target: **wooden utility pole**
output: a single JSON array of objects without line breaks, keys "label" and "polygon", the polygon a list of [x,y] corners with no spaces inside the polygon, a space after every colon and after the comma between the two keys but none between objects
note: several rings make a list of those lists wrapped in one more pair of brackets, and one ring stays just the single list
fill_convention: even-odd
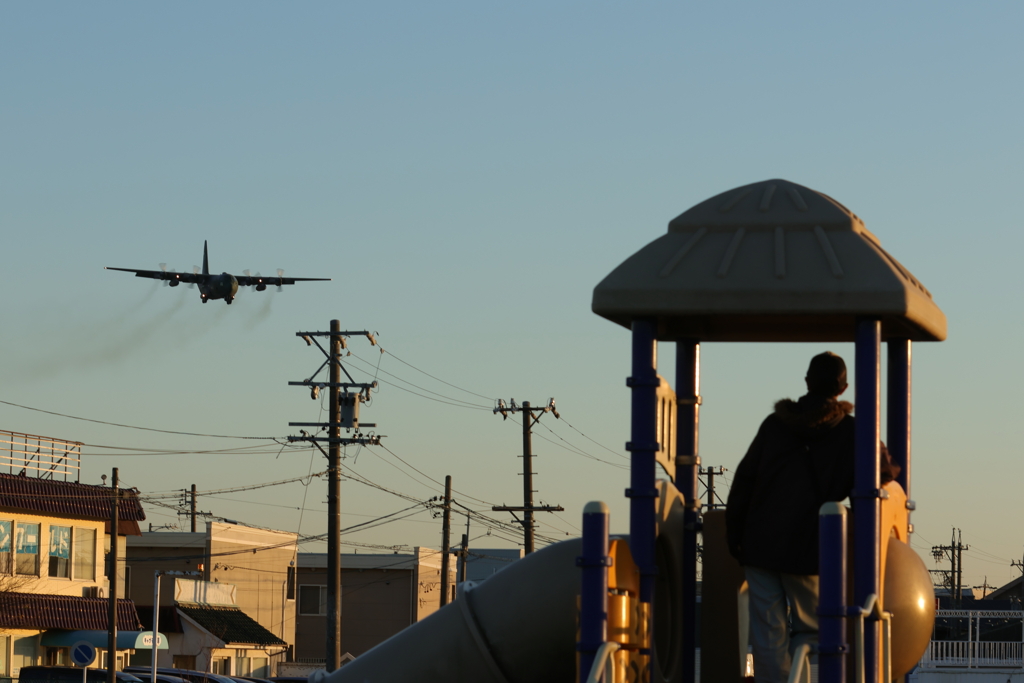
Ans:
[{"label": "wooden utility pole", "polygon": [[445,492],[443,512],[443,528],[441,568],[441,587],[440,606],[444,606],[448,604],[449,600],[450,588],[449,584],[450,546],[451,484],[452,478],[448,474],[445,479]]},{"label": "wooden utility pole", "polygon": [[191,532],[194,533],[196,532],[196,517],[197,513],[196,494],[196,485],[192,483],[191,488]]},{"label": "wooden utility pole", "polygon": [[[296,336],[300,337],[310,346],[316,345],[327,359],[312,376],[300,382],[288,382],[293,386],[304,386],[310,389],[312,399],[317,400],[321,389],[329,389],[329,414],[327,423],[289,422],[289,426],[314,427],[327,432],[327,437],[314,436],[303,430],[301,436],[289,436],[288,441],[311,441],[328,459],[328,499],[327,570],[328,575],[325,667],[329,674],[341,667],[341,615],[342,601],[340,553],[341,547],[340,488],[341,478],[341,447],[347,445],[379,445],[381,435],[365,435],[360,432],[359,405],[369,399],[371,390],[376,389],[377,383],[356,383],[341,363],[341,352],[347,345],[345,339],[351,336],[366,336],[372,345],[377,345],[374,336],[368,331],[341,331],[339,320],[330,320],[330,332],[297,332]],[[329,379],[326,383],[313,381],[325,366],[329,366]],[[329,337],[328,350],[321,345],[317,337]],[[355,431],[355,435],[342,437],[342,428],[347,432]],[[329,444],[327,452],[318,444],[325,440]],[[371,423],[362,423],[363,427],[377,427]],[[343,383],[341,373],[349,380]],[[350,393],[349,389],[357,389],[357,393]]]},{"label": "wooden utility pole", "polygon": [[460,573],[463,581],[468,581],[468,556],[469,552],[468,545],[468,534],[463,534],[460,553]]},{"label": "wooden utility pole", "polygon": [[560,506],[533,506],[532,461],[532,426],[538,421],[543,413],[551,412],[556,419],[560,419],[553,397],[545,407],[531,407],[530,402],[524,402],[521,407],[517,406],[514,399],[510,399],[510,403],[507,407],[502,399],[498,399],[498,406],[493,410],[494,414],[501,414],[506,419],[509,412],[514,413],[520,410],[523,412],[523,478],[524,500],[523,506],[495,506],[491,509],[495,511],[523,512],[524,517],[522,523],[524,531],[524,553],[529,554],[534,552],[534,512],[540,511],[553,512],[565,510]]},{"label": "wooden utility pole", "polygon": [[112,471],[112,492],[110,546],[108,569],[109,591],[109,617],[107,659],[107,683],[117,683],[116,674],[117,618],[117,597],[118,593],[117,578],[119,509],[119,483],[118,468],[114,467]]},{"label": "wooden utility pole", "polygon": [[[326,648],[328,672],[336,671],[341,665],[341,597],[340,528],[340,472],[341,434],[338,391],[332,389],[329,394],[328,503],[328,551],[327,639]],[[334,319],[330,323],[330,336],[329,380],[333,386],[341,381],[340,368],[341,338],[335,334],[340,331],[340,322]]]}]

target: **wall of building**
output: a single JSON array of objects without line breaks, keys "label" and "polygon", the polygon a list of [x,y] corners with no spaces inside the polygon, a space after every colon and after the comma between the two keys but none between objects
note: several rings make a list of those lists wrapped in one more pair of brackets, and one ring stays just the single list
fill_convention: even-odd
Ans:
[{"label": "wall of building", "polygon": [[[70,595],[80,597],[95,597],[89,593],[97,588],[106,588],[107,580],[104,575],[105,539],[104,522],[96,520],[54,517],[0,507],[0,591]],[[32,547],[34,534],[35,559],[33,574],[25,574],[14,570],[20,556],[24,570],[29,553],[21,552]],[[87,548],[92,557],[92,563],[82,562],[86,557],[78,552]],[[53,557],[58,561],[51,567],[51,553],[57,555],[66,554],[67,558]],[[51,576],[51,568],[60,573],[67,572],[67,577]],[[76,554],[80,560],[76,568]]]},{"label": "wall of building", "polygon": [[293,533],[266,530],[220,523],[208,523],[210,556],[209,581],[230,583],[238,587],[236,599],[238,607],[268,630],[290,644],[295,643],[295,600],[294,577],[289,588],[289,573],[294,570],[297,553],[297,535]]},{"label": "wall of building", "polygon": [[[139,606],[152,606],[154,570],[192,572],[201,570],[201,577],[174,577],[187,584],[186,579],[235,585],[233,602],[250,617],[291,646],[295,643],[295,592],[293,571],[297,548],[297,534],[209,521],[205,532],[147,532],[137,538],[129,538],[128,564],[131,569],[130,596]],[[190,637],[170,639],[171,651],[159,654],[158,661],[162,666],[176,655],[197,655],[196,666],[208,664],[210,643],[201,643]],[[174,605],[176,582],[165,577],[161,585],[160,605]],[[276,664],[286,658],[285,652],[272,657],[271,668],[276,670]]]},{"label": "wall of building", "polygon": [[[341,652],[358,656],[438,609],[440,600],[440,552],[432,549],[416,548],[412,554],[342,554],[342,586]],[[321,594],[321,603],[326,604],[327,571],[325,554],[301,554],[299,558],[299,600],[296,604],[296,642],[295,657],[299,660],[324,660],[326,644],[326,608],[317,609],[318,601],[310,598],[306,591],[317,588]],[[455,585],[455,562],[450,567],[451,585]]]}]

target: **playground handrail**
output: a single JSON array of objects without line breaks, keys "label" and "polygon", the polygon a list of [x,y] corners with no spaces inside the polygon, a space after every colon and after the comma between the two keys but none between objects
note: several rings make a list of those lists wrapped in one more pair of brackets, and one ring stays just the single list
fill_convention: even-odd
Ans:
[{"label": "playground handrail", "polygon": [[586,683],[599,683],[604,680],[604,675],[606,666],[612,659],[613,654],[621,647],[619,643],[607,641],[602,644],[596,653],[593,666],[586,680]]},{"label": "playground handrail", "polygon": [[864,623],[865,618],[870,616],[883,622],[882,643],[882,662],[883,676],[882,680],[887,681],[891,680],[891,613],[884,611],[881,607],[877,594],[870,594],[867,598],[863,608],[852,608],[853,615],[856,619],[854,624],[855,636],[855,647],[856,683],[865,683],[864,650],[865,652]]},{"label": "playground handrail", "polygon": [[788,683],[798,683],[801,679],[801,674],[806,672],[802,679],[804,683],[810,683],[811,679],[810,663],[809,659],[812,649],[809,644],[803,643],[797,647],[794,653],[788,681]]}]

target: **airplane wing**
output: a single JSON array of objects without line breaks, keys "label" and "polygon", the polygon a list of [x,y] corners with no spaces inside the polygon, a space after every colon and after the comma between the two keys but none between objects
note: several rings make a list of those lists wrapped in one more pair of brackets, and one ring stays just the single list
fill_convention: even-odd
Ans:
[{"label": "airplane wing", "polygon": [[136,277],[141,277],[168,281],[173,280],[186,283],[197,283],[202,282],[205,276],[201,274],[182,272],[176,272],[172,271],[131,269],[123,268],[105,267],[105,269],[135,273]]},{"label": "airplane wing", "polygon": [[239,286],[257,286],[261,285],[268,286],[273,286],[290,285],[302,281],[330,281],[332,278],[301,278],[291,277],[259,276],[233,275]]}]

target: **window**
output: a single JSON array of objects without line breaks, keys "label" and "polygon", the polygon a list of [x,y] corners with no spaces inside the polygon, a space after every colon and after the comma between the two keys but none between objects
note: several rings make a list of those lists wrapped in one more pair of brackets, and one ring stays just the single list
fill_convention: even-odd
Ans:
[{"label": "window", "polygon": [[0,521],[0,574],[10,574],[12,570],[11,558],[12,526],[12,521]]},{"label": "window", "polygon": [[225,657],[213,657],[211,664],[211,673],[227,676],[231,676],[230,667],[230,657],[223,656]]},{"label": "window", "polygon": [[96,530],[88,528],[75,528],[74,533],[73,556],[73,578],[80,580],[94,581],[96,577]]},{"label": "window", "polygon": [[195,655],[172,655],[172,668],[194,670],[196,667],[196,659]]},{"label": "window", "polygon": [[236,655],[234,676],[243,677],[251,676],[251,659],[247,655],[248,651],[240,649]]},{"label": "window", "polygon": [[49,577],[70,578],[71,534],[71,527],[51,525],[49,530],[50,534],[49,555]]},{"label": "window", "polygon": [[5,677],[10,675],[7,667],[8,661],[8,648],[9,636],[4,635],[0,635],[0,676]]},{"label": "window", "polygon": [[39,576],[39,540],[40,524],[27,524],[19,522],[15,524],[15,535],[14,539],[15,551],[15,570],[17,574]]},{"label": "window", "polygon": [[250,676],[262,678],[266,678],[270,676],[269,661],[268,657],[251,657],[251,671]]},{"label": "window", "polygon": [[303,585],[299,587],[299,615],[326,615],[327,587],[319,585]]},{"label": "window", "polygon": [[37,636],[34,635],[30,636],[13,636],[13,649],[11,663],[11,677],[18,677],[20,670],[23,666],[32,666],[37,664]]}]

